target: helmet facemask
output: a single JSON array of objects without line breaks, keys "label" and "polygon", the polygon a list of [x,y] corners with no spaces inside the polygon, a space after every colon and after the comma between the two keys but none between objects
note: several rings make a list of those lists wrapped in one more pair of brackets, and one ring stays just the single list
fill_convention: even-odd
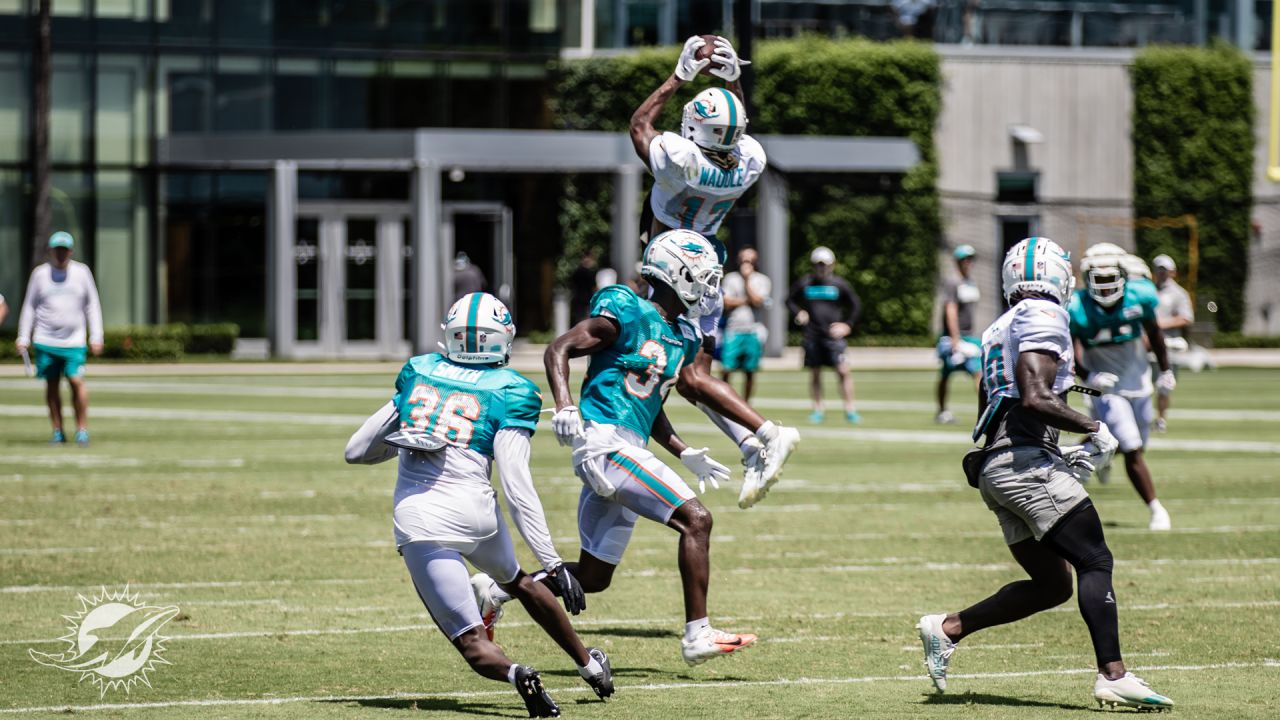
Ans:
[{"label": "helmet facemask", "polygon": [[1102,307],[1111,307],[1115,305],[1123,298],[1126,281],[1125,272],[1118,266],[1105,266],[1103,267],[1092,267],[1087,270],[1086,281],[1090,297]]}]

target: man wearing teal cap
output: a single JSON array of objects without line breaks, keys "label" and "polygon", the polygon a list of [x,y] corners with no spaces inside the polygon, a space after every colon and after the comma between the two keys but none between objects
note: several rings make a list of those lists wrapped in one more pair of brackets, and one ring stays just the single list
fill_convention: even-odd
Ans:
[{"label": "man wearing teal cap", "polygon": [[16,347],[21,354],[34,345],[36,359],[36,374],[46,379],[46,397],[53,429],[51,444],[66,443],[62,420],[60,381],[64,375],[71,387],[77,427],[75,439],[78,445],[85,446],[90,442],[87,427],[88,392],[84,380],[84,366],[88,350],[96,356],[101,355],[103,344],[103,324],[99,297],[92,273],[86,265],[71,259],[75,241],[68,232],[54,232],[49,241],[50,260],[32,271],[20,315]]},{"label": "man wearing teal cap", "polygon": [[947,386],[950,375],[957,371],[964,371],[976,379],[980,371],[980,339],[974,335],[974,309],[980,297],[979,289],[970,276],[976,252],[971,245],[963,244],[954,249],[953,255],[960,278],[947,281],[944,285],[942,311],[940,324],[942,333],[937,345],[937,352],[942,364],[937,386],[938,413],[935,420],[941,424],[955,423],[955,418],[947,408]]}]

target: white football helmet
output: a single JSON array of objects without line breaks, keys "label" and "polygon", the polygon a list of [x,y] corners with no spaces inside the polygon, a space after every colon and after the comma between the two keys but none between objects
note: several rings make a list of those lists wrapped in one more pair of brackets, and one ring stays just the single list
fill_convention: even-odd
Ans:
[{"label": "white football helmet", "polygon": [[1089,296],[1102,307],[1112,307],[1123,298],[1127,275],[1125,264],[1127,253],[1117,246],[1109,243],[1101,243],[1090,248],[1081,263],[1081,269]]},{"label": "white football helmet", "polygon": [[1051,239],[1043,237],[1030,237],[1021,241],[1008,251],[1002,265],[1003,292],[1006,300],[1021,292],[1046,294],[1061,304],[1065,304],[1071,294],[1075,281],[1070,260],[1070,255]]},{"label": "white football helmet", "polygon": [[723,88],[710,88],[700,93],[683,108],[682,135],[704,149],[720,152],[728,152],[733,150],[743,135],[748,122],[742,103],[731,91]]},{"label": "white football helmet", "polygon": [[1133,254],[1126,254],[1121,260],[1121,266],[1125,271],[1128,278],[1144,278],[1150,280],[1152,279],[1152,273],[1150,268],[1142,258]]},{"label": "white football helmet", "polygon": [[502,301],[488,293],[478,292],[465,295],[453,304],[449,310],[442,328],[444,332],[444,342],[440,344],[445,354],[451,361],[463,364],[494,364],[505,365],[508,361],[516,330],[509,310]]},{"label": "white football helmet", "polygon": [[674,290],[687,310],[694,310],[703,296],[713,293],[718,293],[723,271],[714,248],[702,235],[687,229],[677,229],[664,232],[653,238],[645,249],[640,275],[647,280],[659,282]]}]

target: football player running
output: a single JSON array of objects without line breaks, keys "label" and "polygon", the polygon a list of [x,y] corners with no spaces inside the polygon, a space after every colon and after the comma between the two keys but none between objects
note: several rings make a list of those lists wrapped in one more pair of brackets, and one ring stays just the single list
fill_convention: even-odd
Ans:
[{"label": "football player running", "polygon": [[549,583],[557,587],[567,610],[576,615],[586,606],[582,590],[556,552],[529,469],[530,443],[542,407],[537,385],[506,366],[516,329],[503,302],[488,293],[469,293],[452,305],[445,320],[443,351],[410,358],[396,378],[394,398],[367,420],[346,445],[347,463],[374,464],[399,456],[393,515],[395,540],[418,594],[433,620],[478,675],[514,684],[531,717],[559,717],[560,709],[543,687],[537,670],[511,661],[490,635],[475,603],[464,559],[499,582],[504,591],[513,596],[576,663],[579,673],[602,700],[614,692],[609,660],[601,650],[584,647],[551,591],[521,570],[490,480],[490,467],[495,459],[509,510],[518,530],[541,563]]},{"label": "football player running", "polygon": [[[1101,392],[1091,403],[1092,416],[1108,425],[1116,435],[1130,481],[1150,510],[1149,529],[1160,531],[1172,528],[1169,515],[1156,496],[1151,474],[1144,457],[1153,418],[1153,388],[1144,332],[1160,371],[1155,384],[1163,392],[1172,391],[1176,383],[1156,313],[1159,302],[1157,290],[1151,281],[1140,276],[1124,250],[1107,242],[1090,247],[1081,264],[1086,287],[1075,291],[1069,304],[1070,328],[1075,340],[1076,372],[1088,385]],[[1104,465],[1097,468],[1099,481],[1109,481],[1110,466]]]},{"label": "football player running", "polygon": [[[707,606],[712,516],[681,477],[645,447],[650,436],[674,455],[699,479],[700,490],[729,478],[729,469],[709,457],[707,448],[691,448],[677,436],[662,407],[671,387],[695,381],[691,363],[702,342],[697,326],[682,316],[719,283],[722,270],[710,243],[693,231],[673,230],[655,237],[645,251],[641,273],[654,289],[648,300],[623,285],[612,285],[595,293],[589,317],[555,340],[546,351],[545,362],[556,411],[551,424],[561,445],[572,445],[574,471],[583,482],[578,511],[581,551],[578,562],[567,566],[587,594],[608,588],[640,516],[669,527],[680,534],[678,560],[683,589],[686,620],[681,655],[691,666],[744,648],[756,641],[756,635],[724,633],[709,626]],[[569,358],[591,356],[577,406],[569,386]],[[480,597],[485,608],[505,600],[503,593],[493,591]]]},{"label": "football player running", "polygon": [[[641,229],[642,237],[653,238],[672,229],[690,230],[708,239],[721,266],[727,261],[727,250],[715,233],[736,202],[766,171],[766,155],[758,142],[745,133],[747,121],[740,83],[741,66],[750,63],[739,59],[729,40],[717,37],[710,57],[697,58],[706,43],[700,35],[687,39],[673,74],[640,105],[633,115],[629,129],[635,151],[655,178],[648,205],[653,221]],[[730,385],[711,374],[712,353],[719,338],[723,301],[719,288],[714,288],[685,314],[696,319],[706,340],[689,371],[699,376],[696,382],[681,383],[678,392],[701,409],[740,448],[746,470],[738,504],[745,509],[760,501],[777,480],[784,463],[800,440],[795,428],[777,426],[766,420],[739,397]],[[684,107],[680,134],[658,131],[653,124],[676,91],[707,68],[712,75],[725,81],[726,87],[705,89]],[[725,405],[735,408],[726,413]]]},{"label": "football player running", "polygon": [[[1168,709],[1174,702],[1152,690],[1146,682],[1127,671],[1121,658],[1116,600],[1112,581],[1113,557],[1105,541],[1100,517],[1078,479],[1092,470],[1093,463],[1105,462],[1118,444],[1105,423],[1073,411],[1064,400],[1072,379],[1073,351],[1066,308],[1074,282],[1068,254],[1048,238],[1031,237],[1012,247],[1002,266],[1003,292],[1011,308],[982,333],[983,375],[979,396],[981,413],[973,438],[985,437],[985,443],[965,456],[964,473],[999,520],[1008,549],[1030,578],[1008,584],[993,595],[959,612],[921,616],[917,629],[922,640],[928,674],[939,692],[945,692],[947,668],[958,642],[979,630],[1019,620],[1063,603],[1071,597],[1071,568],[1076,570],[1079,609],[1090,632],[1098,670],[1093,693],[1099,704],[1122,705],[1145,709]],[[1060,429],[1088,435],[1085,445],[1065,448],[1058,445]]]}]

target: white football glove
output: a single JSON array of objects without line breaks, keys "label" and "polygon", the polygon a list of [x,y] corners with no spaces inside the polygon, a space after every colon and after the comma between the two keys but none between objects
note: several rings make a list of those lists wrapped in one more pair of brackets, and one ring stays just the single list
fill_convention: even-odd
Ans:
[{"label": "white football glove", "polygon": [[572,446],[575,439],[583,435],[584,429],[581,417],[576,406],[566,406],[555,413],[552,419],[552,429],[558,441],[561,446]]},{"label": "white football glove", "polygon": [[1095,371],[1089,375],[1086,380],[1085,384],[1105,394],[1112,390],[1119,381],[1118,376],[1112,373]]},{"label": "white football glove", "polygon": [[728,480],[730,476],[729,468],[709,457],[709,448],[694,449],[690,447],[681,452],[680,459],[685,466],[697,476],[699,484],[699,493],[706,493],[706,482],[709,481],[714,489],[719,489],[719,480]]},{"label": "white football glove", "polygon": [[957,351],[951,354],[949,360],[950,364],[954,367],[959,367],[964,366],[968,359],[968,357],[963,352]]},{"label": "white football glove", "polygon": [[1075,445],[1073,446],[1063,446],[1059,448],[1071,474],[1081,483],[1086,482],[1095,469],[1093,457],[1085,445]]},{"label": "white football glove", "polygon": [[705,41],[699,36],[694,35],[687,39],[683,47],[674,72],[679,79],[685,82],[691,81],[704,69],[711,64],[712,58],[696,59],[697,51],[706,45]]},{"label": "white football glove", "polygon": [[1176,386],[1176,379],[1172,369],[1161,372],[1155,383],[1158,393],[1163,396],[1171,395]]},{"label": "white football glove", "polygon": [[1096,466],[1106,466],[1118,447],[1118,442],[1105,423],[1099,421],[1097,430],[1089,434],[1085,449],[1089,451],[1091,463]]},{"label": "white football glove", "polygon": [[717,67],[713,67],[709,72],[713,75],[731,83],[736,81],[740,78],[742,66],[749,65],[751,61],[741,60],[729,41],[723,37],[717,36],[713,53],[710,59]]}]

